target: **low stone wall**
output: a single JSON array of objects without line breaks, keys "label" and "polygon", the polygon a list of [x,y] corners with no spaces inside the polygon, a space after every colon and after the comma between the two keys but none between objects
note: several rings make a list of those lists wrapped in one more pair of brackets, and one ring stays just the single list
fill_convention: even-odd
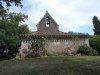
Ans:
[{"label": "low stone wall", "polygon": [[45,43],[46,44],[45,47],[46,51],[47,49],[47,53],[52,54],[57,54],[55,53],[62,54],[75,54],[77,51],[79,47],[80,46],[85,44],[89,46],[88,39],[83,39],[79,40],[56,40],[58,41],[54,40],[50,40]]},{"label": "low stone wall", "polygon": [[[65,40],[61,39],[57,40],[52,39],[45,42],[44,43],[45,47],[44,45],[44,48],[47,52],[48,55],[57,54],[76,54],[77,51],[79,46],[84,45],[85,44],[89,46],[89,42],[88,39],[82,38],[84,39],[73,40],[75,39],[69,40]],[[28,51],[30,52],[29,49],[30,46],[31,48],[31,42],[33,41],[30,40],[28,41],[22,41],[21,47],[19,51],[19,55],[20,53],[21,57],[25,57],[25,51],[29,52]]]}]

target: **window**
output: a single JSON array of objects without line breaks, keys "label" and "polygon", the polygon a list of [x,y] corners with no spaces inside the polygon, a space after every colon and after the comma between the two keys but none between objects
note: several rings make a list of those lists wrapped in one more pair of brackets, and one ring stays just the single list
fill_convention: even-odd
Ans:
[{"label": "window", "polygon": [[49,24],[49,21],[46,21],[46,24]]},{"label": "window", "polygon": [[49,17],[46,17],[46,27],[49,27],[50,23],[49,21]]},{"label": "window", "polygon": [[46,24],[46,27],[49,27],[49,24]]},{"label": "window", "polygon": [[46,17],[46,20],[49,20],[49,17]]}]

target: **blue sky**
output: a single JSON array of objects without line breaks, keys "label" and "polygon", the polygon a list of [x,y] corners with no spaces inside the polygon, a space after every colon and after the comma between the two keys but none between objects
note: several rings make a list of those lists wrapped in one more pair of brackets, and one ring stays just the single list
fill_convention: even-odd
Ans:
[{"label": "blue sky", "polygon": [[10,11],[21,12],[27,15],[28,15],[28,21],[27,19],[25,23],[27,23],[31,31],[36,31],[36,24],[39,22],[46,12],[47,9],[50,14],[55,20],[59,25],[60,32],[61,31],[66,32],[70,31],[79,32],[91,34],[93,34],[93,27],[92,20],[93,16],[98,16],[96,17],[100,18],[100,0],[23,0],[23,6],[24,4],[23,8],[17,7],[11,7]]}]

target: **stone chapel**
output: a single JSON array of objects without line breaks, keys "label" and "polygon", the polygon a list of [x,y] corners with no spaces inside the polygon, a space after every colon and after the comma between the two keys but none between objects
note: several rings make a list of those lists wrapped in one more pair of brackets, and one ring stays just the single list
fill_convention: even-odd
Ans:
[{"label": "stone chapel", "polygon": [[48,12],[48,10],[46,13],[40,21],[36,26],[37,26],[37,31],[29,33],[30,34],[24,34],[20,36],[21,38],[22,43],[21,41],[21,47],[19,51],[19,52],[21,56],[21,57],[25,57],[26,54],[25,53],[31,50],[30,49],[30,48],[33,42],[36,42],[37,40],[41,40],[41,38],[43,38],[45,34],[48,38],[46,41],[42,41],[45,43],[44,46],[45,49],[48,54],[73,54],[77,53],[77,51],[79,47],[80,46],[85,44],[85,45],[89,46],[88,35],[76,34],[70,34],[59,31],[59,26],[56,22],[50,15]]}]

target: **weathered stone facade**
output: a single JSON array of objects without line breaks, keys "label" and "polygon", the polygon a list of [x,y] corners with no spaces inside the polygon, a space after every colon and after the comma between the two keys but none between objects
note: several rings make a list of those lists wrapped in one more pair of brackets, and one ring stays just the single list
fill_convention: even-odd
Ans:
[{"label": "weathered stone facade", "polygon": [[40,33],[46,33],[51,34],[52,33],[59,34],[58,24],[54,21],[54,19],[50,16],[48,12],[46,12],[46,13],[39,23],[35,26],[37,26],[37,31]]},{"label": "weathered stone facade", "polygon": [[85,39],[80,39],[82,40],[60,40],[54,41],[56,40],[51,40],[45,43],[48,45],[45,46],[47,51],[47,53],[51,54],[55,53],[54,54],[58,53],[56,54],[76,54],[79,46],[82,45],[87,44],[85,43],[89,40]]},{"label": "weathered stone facade", "polygon": [[80,45],[84,45],[85,44],[89,46],[88,37],[87,35],[80,35],[76,34],[78,35],[73,34],[69,34],[65,33],[59,31],[58,26],[58,25],[55,21],[49,14],[47,11],[46,13],[39,23],[37,25],[37,30],[38,31],[27,34],[21,35],[21,38],[22,42],[21,47],[19,51],[19,52],[21,56],[21,57],[25,57],[26,56],[25,51],[26,53],[29,52],[31,53],[34,49],[30,49],[30,47],[33,45],[31,44],[37,41],[41,41],[45,36],[44,35],[45,33],[48,38],[46,40],[42,41],[44,45],[44,49],[46,50],[47,55],[58,54],[73,54],[77,53],[78,48]]}]

